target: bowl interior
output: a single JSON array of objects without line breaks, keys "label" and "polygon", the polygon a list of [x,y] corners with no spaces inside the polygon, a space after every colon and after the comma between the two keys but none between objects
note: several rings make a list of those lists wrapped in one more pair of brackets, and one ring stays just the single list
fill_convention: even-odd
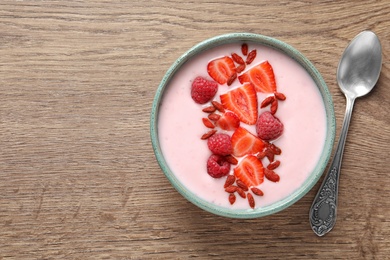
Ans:
[{"label": "bowl interior", "polygon": [[[306,58],[298,51],[289,45],[274,38],[256,34],[244,33],[234,33],[219,36],[209,39],[198,44],[186,52],[178,59],[174,63],[168,70],[158,87],[152,106],[150,127],[152,143],[156,158],[162,170],[175,189],[188,200],[197,206],[209,212],[222,216],[236,218],[256,218],[272,214],[280,211],[290,206],[304,196],[315,184],[321,176],[325,169],[331,154],[334,142],[336,127],[335,121],[334,108],[331,95],[325,82],[320,74],[310,61]],[[186,188],[173,173],[167,164],[160,146],[160,142],[158,136],[158,116],[161,102],[164,92],[170,81],[177,71],[190,59],[198,54],[210,49],[224,44],[233,43],[243,43],[241,42],[253,43],[263,45],[277,50],[292,58],[306,70],[315,82],[321,94],[324,104],[326,112],[326,134],[324,147],[319,159],[313,171],[305,181],[302,186],[287,197],[277,202],[270,205],[253,209],[245,209],[239,210],[218,206],[205,200],[200,198]]]}]

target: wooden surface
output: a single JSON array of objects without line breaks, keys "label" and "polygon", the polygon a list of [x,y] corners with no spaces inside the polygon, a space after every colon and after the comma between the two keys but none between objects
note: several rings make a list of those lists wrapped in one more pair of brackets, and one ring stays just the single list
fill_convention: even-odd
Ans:
[{"label": "wooden surface", "polygon": [[[257,1],[177,1],[0,1],[0,259],[310,259],[390,259],[390,179],[389,175],[390,129],[389,115],[390,85],[390,5],[388,0],[368,1]],[[338,137],[345,108],[345,100],[336,83],[335,76],[339,57],[350,40],[361,31],[369,28],[378,34],[383,48],[383,66],[379,82],[372,94],[356,102],[345,151],[340,184],[338,218],[334,231],[319,239],[309,228],[308,211],[320,182],[305,197],[291,207],[275,215],[253,220],[235,220],[212,215],[192,205],[172,188],[156,162],[149,137],[149,120],[152,102],[157,87],[166,71],[174,61],[190,47],[210,37],[231,32],[250,32],[275,37],[292,45],[310,59],[322,74],[334,99]]]}]

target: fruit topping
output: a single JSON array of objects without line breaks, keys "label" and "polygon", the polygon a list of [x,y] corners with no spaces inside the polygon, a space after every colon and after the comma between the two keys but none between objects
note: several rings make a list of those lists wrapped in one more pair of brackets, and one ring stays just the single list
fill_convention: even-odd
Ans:
[{"label": "fruit topping", "polygon": [[248,187],[257,186],[264,182],[264,169],[262,163],[257,157],[252,155],[249,155],[244,158],[234,170],[234,175]]},{"label": "fruit topping", "polygon": [[226,155],[230,155],[232,152],[232,144],[230,136],[226,134],[222,133],[217,133],[208,138],[207,144],[209,149],[213,154],[225,156]]},{"label": "fruit topping", "polygon": [[278,100],[276,99],[272,101],[270,109],[271,114],[275,114],[278,108]]},{"label": "fruit topping", "polygon": [[242,54],[245,56],[248,54],[248,45],[245,43],[243,43],[241,47]]},{"label": "fruit topping", "polygon": [[273,162],[275,157],[275,155],[270,149],[266,148],[262,152],[258,153],[257,158],[261,160],[266,157],[270,161],[268,162]]},{"label": "fruit topping", "polygon": [[194,101],[199,104],[204,104],[208,102],[214,97],[217,92],[218,88],[218,84],[214,81],[210,81],[202,77],[198,76],[194,80],[192,84],[191,91],[191,96]]},{"label": "fruit topping", "polygon": [[228,130],[233,130],[237,129],[240,125],[240,120],[237,115],[232,112],[228,111],[221,115],[216,124],[222,129],[225,130],[230,131]]},{"label": "fruit topping", "polygon": [[244,128],[240,127],[236,129],[231,138],[231,141],[233,149],[233,155],[239,157],[249,154],[255,154],[261,152],[264,148],[266,144],[264,144],[266,143],[254,135]]},{"label": "fruit topping", "polygon": [[222,85],[223,84],[227,83],[229,79],[236,74],[236,70],[234,62],[230,57],[226,56],[224,57],[215,59],[209,62],[207,66],[207,70],[209,75],[217,82]]},{"label": "fruit topping", "polygon": [[242,86],[232,90],[225,93],[220,96],[221,102],[224,108],[229,110],[235,113],[242,122],[248,124],[252,125],[256,123],[258,112],[257,105],[258,107],[257,96],[256,92],[254,88],[251,84],[246,84]]},{"label": "fruit topping", "polygon": [[270,163],[274,162],[275,156],[276,155],[269,150],[266,150],[266,156]]},{"label": "fruit topping", "polygon": [[208,115],[208,118],[213,121],[218,121],[221,117],[221,115],[214,113],[212,113]]},{"label": "fruit topping", "polygon": [[248,193],[247,195],[247,199],[249,204],[252,209],[256,208],[255,207],[255,201],[251,193]]},{"label": "fruit topping", "polygon": [[246,198],[246,193],[242,188],[238,187],[236,187],[236,191],[239,195],[240,197],[245,198]]},{"label": "fruit topping", "polygon": [[213,128],[215,127],[214,124],[209,120],[211,119],[206,118],[202,118],[202,121],[205,126],[209,128]]},{"label": "fruit topping", "polygon": [[214,129],[212,130],[211,130],[201,136],[202,141],[203,140],[206,140],[207,139],[213,135],[218,131]]},{"label": "fruit topping", "polygon": [[246,198],[246,192],[241,188],[237,186],[231,185],[233,186],[229,186],[225,188],[225,190],[227,193],[231,193],[232,194],[236,192],[237,192],[240,197],[245,198]]},{"label": "fruit topping", "polygon": [[263,196],[264,195],[263,191],[258,188],[254,187],[251,188],[252,193],[258,196]]},{"label": "fruit topping", "polygon": [[273,182],[278,182],[280,179],[279,175],[272,170],[270,170],[266,168],[264,170],[265,177],[269,180]]},{"label": "fruit topping", "polygon": [[278,166],[279,168],[280,162],[281,161],[277,160],[275,161],[274,161],[269,164],[268,163],[267,169],[272,170],[276,169]]},{"label": "fruit topping", "polygon": [[232,53],[232,58],[234,61],[235,62],[238,64],[243,65],[245,64],[245,62],[242,57],[235,53]]},{"label": "fruit topping", "polygon": [[237,78],[237,73],[233,73],[235,74],[231,74],[233,75],[228,79],[226,84],[229,86],[233,84],[233,83]]},{"label": "fruit topping", "polygon": [[236,200],[236,196],[235,195],[231,193],[230,195],[229,193],[229,201],[232,206],[234,204]]},{"label": "fruit topping", "polygon": [[220,155],[212,154],[209,158],[207,162],[207,172],[211,177],[216,178],[220,178],[229,174],[230,170],[230,164],[226,161],[224,157]]},{"label": "fruit topping", "polygon": [[276,83],[273,69],[269,62],[265,61],[253,67],[238,77],[239,80],[241,84],[246,83],[252,83],[255,87],[256,91],[261,92],[268,93],[272,93],[276,91]]},{"label": "fruit topping", "polygon": [[262,108],[266,107],[272,103],[273,101],[274,103],[275,97],[273,96],[268,96],[268,97],[264,99],[261,103],[260,108]]},{"label": "fruit topping", "polygon": [[203,112],[208,113],[212,113],[216,111],[216,108],[212,105],[213,106],[209,106],[202,109]]},{"label": "fruit topping", "polygon": [[237,74],[238,73],[240,73],[245,70],[246,66],[247,65],[243,64],[236,67]]},{"label": "fruit topping", "polygon": [[280,155],[282,153],[281,149],[274,144],[275,143],[270,143],[267,148],[274,154],[276,155]]},{"label": "fruit topping", "polygon": [[216,101],[212,101],[212,104],[216,109],[217,110],[222,113],[226,111],[225,110],[222,104]]},{"label": "fruit topping", "polygon": [[228,175],[225,182],[224,187],[225,188],[229,187],[229,186],[233,185],[236,179],[234,175]]},{"label": "fruit topping", "polygon": [[[286,100],[286,96],[276,90],[275,76],[272,66],[266,61],[253,65],[249,70],[245,71],[246,66],[254,62],[257,56],[257,49],[248,50],[248,44],[244,43],[241,46],[241,53],[233,52],[229,55],[211,60],[207,65],[207,71],[213,81],[199,76],[194,79],[191,89],[191,97],[197,104],[207,104],[201,110],[206,113],[202,119],[203,124],[209,130],[201,136],[201,140],[207,140],[207,145],[212,154],[207,161],[207,173],[214,178],[226,178],[223,187],[228,194],[228,200],[230,204],[234,204],[238,198],[246,199],[251,208],[255,208],[256,202],[254,196],[260,200],[264,193],[257,187],[265,181],[278,182],[281,178],[274,170],[280,166],[281,162],[275,158],[282,153],[281,149],[271,142],[283,134],[284,127],[282,123],[275,115],[278,109],[278,102]],[[231,86],[238,79],[240,85],[229,90],[226,86],[220,86],[222,91],[219,101],[215,96],[218,91],[219,85]],[[257,92],[262,92],[267,94],[260,106],[263,112],[269,106],[268,110],[259,115],[259,102]],[[248,130],[247,125],[255,125],[257,135],[252,133]],[[267,167],[263,166],[266,157],[268,160]]]},{"label": "fruit topping", "polygon": [[236,180],[238,181],[236,182],[238,187],[240,187],[242,190],[247,191],[248,191],[248,189],[247,185],[240,180]]},{"label": "fruit topping", "polygon": [[249,52],[246,60],[246,64],[248,64],[248,65],[252,63],[255,58],[256,58],[257,52],[256,50],[253,50]]},{"label": "fruit topping", "polygon": [[282,123],[278,118],[273,115],[268,111],[266,111],[261,114],[258,119],[256,125],[256,130],[258,137],[259,137],[264,140],[273,140],[279,137],[283,132],[284,127]]},{"label": "fruit topping", "polygon": [[227,193],[235,193],[236,192],[238,187],[233,185],[226,187],[225,190]]},{"label": "fruit topping", "polygon": [[277,99],[282,101],[286,100],[286,96],[282,93],[275,92],[275,94],[274,92],[275,96]]},{"label": "fruit topping", "polygon": [[225,156],[225,158],[229,163],[233,165],[237,165],[238,164],[238,160],[233,156],[232,155],[229,155]]}]

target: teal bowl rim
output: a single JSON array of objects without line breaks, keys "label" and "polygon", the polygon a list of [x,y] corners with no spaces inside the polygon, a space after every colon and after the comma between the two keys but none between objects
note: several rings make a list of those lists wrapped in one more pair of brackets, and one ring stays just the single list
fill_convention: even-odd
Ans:
[{"label": "teal bowl rim", "polygon": [[[197,44],[190,49],[177,59],[167,71],[157,89],[152,106],[150,122],[150,133],[153,149],[157,160],[161,169],[174,188],[186,199],[200,208],[216,215],[232,218],[245,219],[249,219],[262,217],[276,213],[287,208],[296,202],[308,193],[317,182],[325,170],[332,152],[335,138],[336,126],[334,108],[332,97],[326,84],[320,73],[308,59],[297,50],[288,44],[274,38],[258,34],[246,33],[229,33],[210,38]],[[277,202],[264,207],[260,207],[255,209],[230,209],[213,204],[198,197],[193,193],[184,187],[182,183],[177,179],[168,166],[162,153],[158,137],[158,118],[160,103],[165,89],[176,72],[187,61],[196,55],[202,52],[220,45],[239,42],[237,43],[250,42],[270,47],[282,52],[295,60],[308,72],[315,82],[321,93],[324,103],[326,112],[327,128],[326,137],[323,151],[315,168],[302,186],[287,197]]]}]

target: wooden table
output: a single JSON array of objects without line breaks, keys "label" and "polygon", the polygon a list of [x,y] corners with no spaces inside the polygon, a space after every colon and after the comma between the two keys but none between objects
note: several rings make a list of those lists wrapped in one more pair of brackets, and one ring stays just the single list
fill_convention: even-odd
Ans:
[{"label": "wooden table", "polygon": [[[390,128],[389,115],[390,85],[390,1],[254,1],[152,1],[0,1],[0,259],[185,259],[189,258],[210,259],[390,259],[390,180],[389,176]],[[322,74],[334,99],[338,137],[345,108],[345,100],[336,83],[336,69],[340,55],[350,40],[361,31],[369,28],[378,34],[383,48],[383,66],[379,81],[372,94],[356,102],[346,146],[340,182],[338,220],[333,232],[319,238],[310,230],[308,211],[320,183],[315,186],[304,198],[289,208],[272,216],[250,220],[227,219],[205,212],[188,202],[172,188],[157,164],[149,138],[149,121],[152,102],[157,87],[166,71],[175,60],[190,47],[210,37],[231,32],[252,32],[274,37],[289,43],[309,58]]]}]

